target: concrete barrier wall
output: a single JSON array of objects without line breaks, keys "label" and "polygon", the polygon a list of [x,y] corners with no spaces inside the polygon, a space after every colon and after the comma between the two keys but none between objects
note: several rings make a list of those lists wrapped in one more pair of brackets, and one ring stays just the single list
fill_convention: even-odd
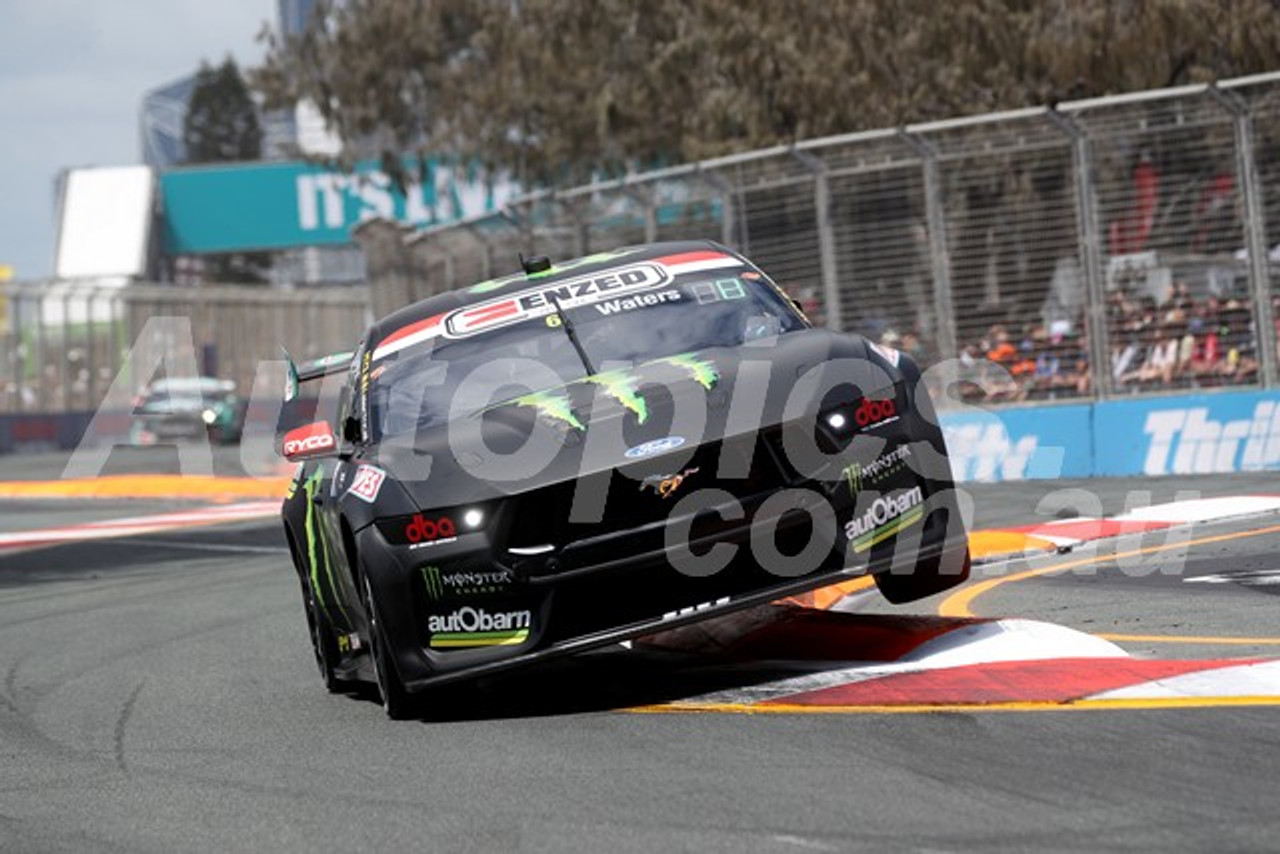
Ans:
[{"label": "concrete barrier wall", "polygon": [[994,481],[1069,477],[1223,473],[1280,469],[1280,390],[1182,395],[1059,406],[1045,405],[945,413],[939,416],[948,442],[955,477],[962,481]]}]

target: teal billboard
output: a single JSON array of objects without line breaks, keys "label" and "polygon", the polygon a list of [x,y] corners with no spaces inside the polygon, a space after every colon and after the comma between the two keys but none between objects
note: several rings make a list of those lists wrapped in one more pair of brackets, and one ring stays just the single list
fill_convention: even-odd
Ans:
[{"label": "teal billboard", "polygon": [[512,184],[488,182],[477,170],[427,160],[421,180],[399,191],[388,176],[373,164],[362,164],[350,174],[303,162],[228,164],[167,171],[160,176],[164,228],[163,237],[164,253],[171,255],[281,249],[309,246],[351,244],[351,229],[366,219],[385,218],[420,227],[444,224],[494,211],[513,194]]}]

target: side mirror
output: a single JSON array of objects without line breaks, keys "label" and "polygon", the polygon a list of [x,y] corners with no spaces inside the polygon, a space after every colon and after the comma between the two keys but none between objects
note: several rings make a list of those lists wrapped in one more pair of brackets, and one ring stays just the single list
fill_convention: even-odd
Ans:
[{"label": "side mirror", "polygon": [[344,441],[349,443],[359,441],[362,437],[362,433],[359,420],[354,416],[348,416],[344,421],[342,427],[342,437]]},{"label": "side mirror", "polygon": [[282,443],[283,456],[291,462],[317,458],[331,455],[336,451],[337,441],[329,424],[324,421],[318,421],[294,429],[285,434]]}]

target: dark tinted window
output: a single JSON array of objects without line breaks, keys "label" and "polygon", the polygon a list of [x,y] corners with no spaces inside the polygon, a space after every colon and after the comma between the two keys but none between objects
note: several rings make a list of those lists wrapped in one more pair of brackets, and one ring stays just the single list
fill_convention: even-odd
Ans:
[{"label": "dark tinted window", "polygon": [[[453,415],[470,414],[495,402],[578,379],[588,374],[559,318],[548,305],[541,315],[456,338],[440,336],[374,361],[370,394],[370,414],[375,436],[396,435],[444,422]],[[757,271],[731,267],[726,270],[685,274],[666,284],[612,296],[603,295],[563,309],[595,370],[604,370],[716,347],[736,347],[743,343],[805,328],[805,323],[786,298]]]}]

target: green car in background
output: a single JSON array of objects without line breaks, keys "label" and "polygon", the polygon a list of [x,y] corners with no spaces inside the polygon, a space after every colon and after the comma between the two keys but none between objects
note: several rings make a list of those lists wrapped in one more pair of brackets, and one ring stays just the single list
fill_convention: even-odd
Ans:
[{"label": "green car in background", "polygon": [[237,394],[235,382],[208,377],[160,379],[153,382],[135,399],[130,437],[133,445],[150,445],[205,438],[220,444],[232,444],[240,441],[243,431],[248,402]]}]

